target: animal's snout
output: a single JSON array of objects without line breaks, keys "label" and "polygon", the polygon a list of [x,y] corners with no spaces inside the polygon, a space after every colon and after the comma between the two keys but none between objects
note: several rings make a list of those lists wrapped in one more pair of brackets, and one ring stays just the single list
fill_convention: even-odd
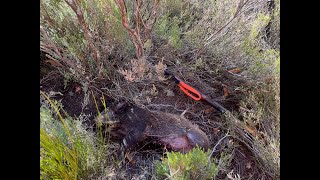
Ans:
[{"label": "animal's snout", "polygon": [[204,148],[206,151],[209,147],[209,142],[208,138],[204,135],[196,131],[189,131],[187,134],[188,139],[190,144],[192,147],[196,147],[197,144],[200,147]]}]

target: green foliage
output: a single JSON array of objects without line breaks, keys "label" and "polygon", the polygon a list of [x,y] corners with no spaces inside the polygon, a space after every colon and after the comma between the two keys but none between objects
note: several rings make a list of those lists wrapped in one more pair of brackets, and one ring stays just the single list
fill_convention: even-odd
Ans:
[{"label": "green foliage", "polygon": [[193,26],[196,20],[200,14],[195,13],[201,9],[195,4],[188,1],[180,0],[176,1],[168,0],[160,3],[161,7],[161,16],[159,17],[155,26],[155,34],[161,38],[167,40],[169,44],[177,50],[181,50],[183,47],[184,33]]},{"label": "green foliage", "polygon": [[275,75],[279,76],[280,70],[280,51],[267,46],[263,48],[261,41],[262,31],[270,21],[270,17],[261,13],[260,12],[257,16],[257,17],[253,23],[252,24],[251,30],[249,36],[242,42],[242,46],[250,61],[252,62],[250,66],[249,65],[249,70],[254,74],[258,76],[264,77],[267,75]]},{"label": "green foliage", "polygon": [[59,139],[55,137],[52,137],[42,129],[40,129],[40,172],[41,178],[46,179],[77,179],[77,152],[70,148],[66,145]]},{"label": "green foliage", "polygon": [[167,158],[163,158],[162,162],[158,161],[155,162],[157,175],[161,177],[165,176],[171,179],[181,179],[185,180],[190,179],[213,179],[217,173],[218,170],[215,164],[209,161],[209,156],[210,152],[205,152],[201,149],[197,147],[193,149],[189,152],[185,154],[178,152],[171,152],[167,153]]},{"label": "green foliage", "polygon": [[40,118],[41,122],[40,133],[40,174],[43,179],[77,179],[78,171],[78,155],[77,151],[68,144],[68,135],[62,124],[54,121],[49,110],[42,108],[40,110]]},{"label": "green foliage", "polygon": [[171,25],[169,29],[168,30],[169,44],[176,48],[176,49],[180,49],[182,46],[180,39],[180,35],[181,33],[178,25],[178,21],[177,17],[174,17]]},{"label": "green foliage", "polygon": [[251,32],[249,36],[250,40],[252,41],[257,38],[257,37],[261,30],[263,28],[268,24],[270,20],[270,16],[268,15],[264,15],[266,14],[259,13],[257,16],[256,20],[253,23],[251,28]]},{"label": "green foliage", "polygon": [[50,38],[60,46],[67,48],[70,52],[70,54],[76,57],[83,57],[83,51],[85,47],[85,41],[83,33],[81,31],[76,20],[76,15],[68,5],[64,1],[44,0],[40,1],[41,8],[40,15],[41,13],[40,20],[40,25],[46,28],[49,34]]},{"label": "green foliage", "polygon": [[165,16],[161,18],[157,24],[155,30],[157,35],[158,35],[164,39],[166,39],[170,45],[176,49],[180,49],[182,47],[182,43],[180,37],[181,33],[180,28],[178,24],[179,22],[178,17],[174,16],[176,17],[171,18],[167,16]]},{"label": "green foliage", "polygon": [[259,47],[249,46],[248,46],[246,50],[247,53],[253,62],[249,68],[250,71],[254,74],[261,77],[266,77],[266,75],[280,75],[280,52],[275,50],[276,49],[267,49],[263,51]]},{"label": "green foliage", "polygon": [[156,26],[155,30],[156,34],[163,38],[165,38],[166,35],[168,30],[169,18],[167,14],[166,16],[164,16],[158,20]]},{"label": "green foliage", "polygon": [[[47,105],[43,104],[40,109],[40,171],[41,179],[88,179],[100,176],[106,173],[104,168],[108,165],[106,160],[111,154],[109,153],[108,144],[106,144],[104,139],[101,138],[91,131],[86,129],[81,120],[69,118],[60,118],[60,121],[53,117],[53,113]],[[56,104],[50,101],[49,104],[56,109]]]}]

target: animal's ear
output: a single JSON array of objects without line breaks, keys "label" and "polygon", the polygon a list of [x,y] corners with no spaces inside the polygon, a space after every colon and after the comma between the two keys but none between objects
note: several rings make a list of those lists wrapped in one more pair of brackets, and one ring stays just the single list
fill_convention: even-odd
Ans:
[{"label": "animal's ear", "polygon": [[116,106],[115,104],[114,110],[113,108],[114,113],[122,113],[128,106],[129,105],[125,102],[119,102]]}]

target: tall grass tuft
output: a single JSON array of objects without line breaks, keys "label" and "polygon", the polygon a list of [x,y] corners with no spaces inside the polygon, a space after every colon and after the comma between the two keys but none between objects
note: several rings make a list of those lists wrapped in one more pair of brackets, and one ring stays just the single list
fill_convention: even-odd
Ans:
[{"label": "tall grass tuft", "polygon": [[88,179],[108,176],[108,171],[112,169],[113,164],[108,161],[112,156],[112,144],[106,142],[103,137],[95,134],[92,130],[88,130],[83,123],[83,120],[79,119],[74,119],[68,116],[64,119],[61,115],[58,108],[58,103],[50,100],[44,93],[40,93],[44,97],[47,104],[43,103],[40,108],[40,175],[41,179]]}]

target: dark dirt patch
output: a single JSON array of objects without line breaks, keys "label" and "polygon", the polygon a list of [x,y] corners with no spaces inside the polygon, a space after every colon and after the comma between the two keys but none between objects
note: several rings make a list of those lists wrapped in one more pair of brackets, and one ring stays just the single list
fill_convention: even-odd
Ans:
[{"label": "dark dirt patch", "polygon": [[[61,101],[64,110],[72,117],[78,117],[82,114],[88,115],[89,119],[88,123],[92,126],[91,122],[97,113],[97,109],[90,92],[90,94],[87,106],[83,106],[85,97],[85,93],[83,89],[79,83],[71,81],[72,82],[65,82],[65,79],[58,70],[50,65],[49,63],[45,62],[47,58],[46,57],[46,53],[40,51],[40,90],[45,92],[48,94],[52,94],[49,92],[55,92],[55,94],[52,98],[56,100]],[[99,111],[102,111],[102,106],[99,99],[100,98],[97,94],[93,92],[96,96],[96,99],[98,106]]]},{"label": "dark dirt patch", "polygon": [[[98,114],[96,106],[90,92],[88,101],[88,105],[84,106],[83,105],[85,97],[85,93],[82,88],[80,84],[75,82],[69,82],[65,87],[64,82],[64,77],[59,74],[59,72],[52,71],[41,79],[40,83],[40,89],[48,94],[52,92],[60,93],[53,96],[53,99],[61,101],[64,110],[72,117],[78,117],[82,114],[87,115],[89,121],[86,121],[90,127],[93,125],[93,121],[94,117]],[[96,99],[99,111],[102,112],[103,108],[98,95],[96,95]]]}]

